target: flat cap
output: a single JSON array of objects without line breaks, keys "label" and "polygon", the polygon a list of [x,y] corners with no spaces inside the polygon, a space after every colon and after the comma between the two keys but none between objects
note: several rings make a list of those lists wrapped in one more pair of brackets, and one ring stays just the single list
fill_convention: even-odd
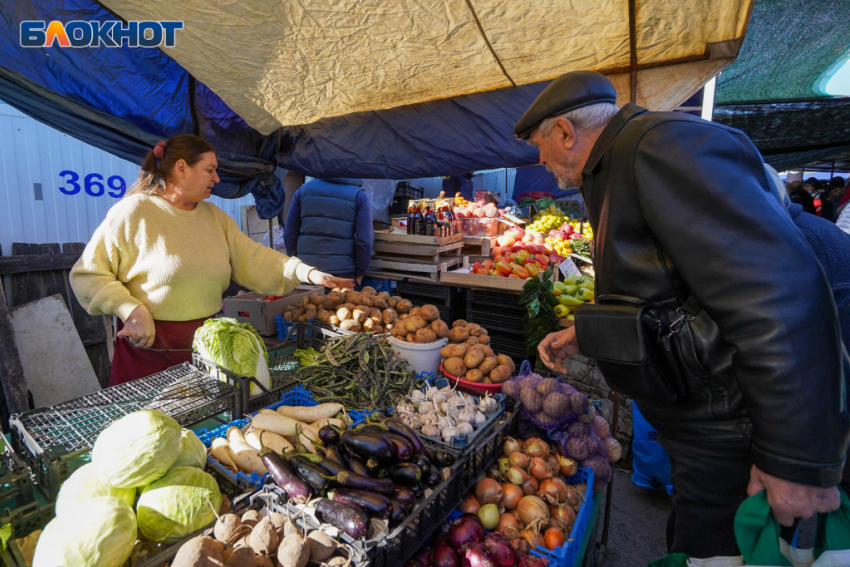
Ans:
[{"label": "flat cap", "polygon": [[516,124],[514,132],[518,139],[527,139],[531,134],[545,119],[559,116],[567,112],[589,105],[607,102],[616,104],[617,92],[611,81],[602,74],[592,71],[574,71],[565,74],[552,81],[540,94]]}]

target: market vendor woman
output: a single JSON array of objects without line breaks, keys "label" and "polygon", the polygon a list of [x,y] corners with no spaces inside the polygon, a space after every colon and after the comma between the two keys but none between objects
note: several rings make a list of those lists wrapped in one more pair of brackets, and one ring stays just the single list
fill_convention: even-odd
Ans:
[{"label": "market vendor woman", "polygon": [[194,332],[207,319],[221,310],[223,292],[228,288],[230,280],[263,294],[284,295],[303,282],[330,287],[340,286],[353,287],[353,281],[333,277],[253,241],[240,231],[234,220],[216,206],[205,201],[218,181],[215,149],[198,136],[180,134],[160,143],[145,156],[139,178],[123,200],[112,207],[103,223],[97,229],[70,275],[71,284],[79,302],[92,315],[116,315],[120,318],[109,384],[115,385],[153,374],[190,359]]}]

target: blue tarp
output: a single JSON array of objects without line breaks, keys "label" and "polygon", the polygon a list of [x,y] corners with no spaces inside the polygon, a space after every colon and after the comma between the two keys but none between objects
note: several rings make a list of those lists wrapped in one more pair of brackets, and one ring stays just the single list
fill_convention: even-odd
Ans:
[{"label": "blue tarp", "polygon": [[274,172],[278,166],[314,177],[355,177],[377,179],[397,179],[439,176],[476,170],[533,165],[538,161],[535,149],[513,137],[512,126],[548,82],[326,119],[308,125],[285,127],[271,136],[263,136],[251,128],[215,94],[159,49],[119,47],[77,48],[22,48],[19,36],[21,20],[63,21],[84,20],[112,21],[118,18],[93,0],[4,0],[0,7],[0,99],[40,121],[117,156],[139,163],[156,141],[178,133],[197,133],[216,146],[222,181],[213,192],[220,197],[234,198],[253,193],[262,219],[276,215],[283,207],[283,189]]}]

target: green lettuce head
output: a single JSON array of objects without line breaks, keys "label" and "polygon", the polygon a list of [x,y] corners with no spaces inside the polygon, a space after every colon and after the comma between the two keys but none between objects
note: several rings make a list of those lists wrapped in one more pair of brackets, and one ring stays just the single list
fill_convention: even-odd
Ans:
[{"label": "green lettuce head", "polygon": [[135,504],[136,488],[116,488],[107,483],[93,464],[89,463],[74,472],[63,484],[59,493],[55,506],[56,515],[76,514],[81,503],[97,497],[108,496],[117,498],[125,502],[132,508]]},{"label": "green lettuce head", "polygon": [[174,543],[211,523],[216,518],[213,508],[216,512],[220,509],[222,498],[218,485],[212,476],[194,467],[175,467],[163,477],[144,488],[139,498],[136,509],[140,529],[143,535],[153,542]]},{"label": "green lettuce head", "polygon": [[187,429],[183,429],[181,434],[182,438],[182,445],[180,454],[172,467],[193,466],[203,470],[206,464],[207,450],[204,444],[193,431]]},{"label": "green lettuce head", "polygon": [[143,410],[129,414],[114,422],[101,432],[96,441],[92,450],[92,462],[105,481],[112,486],[122,488],[143,487],[160,478],[170,469],[180,454],[182,442],[181,437],[182,428],[176,420],[156,410]]},{"label": "green lettuce head", "polygon": [[76,513],[64,514],[53,519],[45,528],[39,538],[33,558],[33,567],[120,567],[130,556],[137,538],[137,520],[132,508],[122,499],[111,497],[97,497],[77,504]]}]

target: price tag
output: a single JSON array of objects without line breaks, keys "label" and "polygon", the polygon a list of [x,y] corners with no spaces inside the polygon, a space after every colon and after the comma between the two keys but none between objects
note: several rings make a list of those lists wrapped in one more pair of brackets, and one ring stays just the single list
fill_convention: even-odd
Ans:
[{"label": "price tag", "polygon": [[582,273],[571,258],[566,258],[560,265],[559,267],[562,273],[566,276],[571,274],[578,277],[582,276]]}]

